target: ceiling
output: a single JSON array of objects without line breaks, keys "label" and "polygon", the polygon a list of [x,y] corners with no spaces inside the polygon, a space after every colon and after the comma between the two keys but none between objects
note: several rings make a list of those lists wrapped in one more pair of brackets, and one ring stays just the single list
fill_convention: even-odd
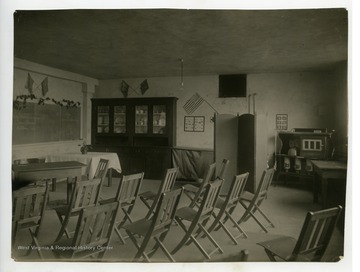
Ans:
[{"label": "ceiling", "polygon": [[183,59],[183,76],[296,71],[306,71],[330,69],[339,62],[347,60],[348,34],[348,14],[346,9],[255,10],[195,10],[175,9],[101,10],[58,10],[16,11],[14,18],[14,51],[15,57],[99,79],[177,76],[181,73],[181,59]]}]

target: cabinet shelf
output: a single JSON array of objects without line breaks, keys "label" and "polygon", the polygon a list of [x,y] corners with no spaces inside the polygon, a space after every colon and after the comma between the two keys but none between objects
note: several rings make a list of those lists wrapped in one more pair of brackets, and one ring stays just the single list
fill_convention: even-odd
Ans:
[{"label": "cabinet shelf", "polygon": [[[171,167],[171,148],[176,145],[176,104],[177,98],[173,97],[156,97],[152,98],[92,98],[92,145],[94,150],[105,152],[113,152],[117,153],[121,162],[125,174],[140,172],[145,172],[145,178],[160,179],[164,169]],[[97,124],[99,119],[108,122],[105,124]],[[97,132],[98,128],[101,130],[106,128],[107,132]],[[119,131],[125,130],[124,134]],[[141,126],[140,122],[145,122]]]}]

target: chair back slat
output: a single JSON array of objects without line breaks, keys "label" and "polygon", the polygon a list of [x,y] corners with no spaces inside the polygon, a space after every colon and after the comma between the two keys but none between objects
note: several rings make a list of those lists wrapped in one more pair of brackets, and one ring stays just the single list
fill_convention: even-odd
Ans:
[{"label": "chair back slat", "polygon": [[96,202],[101,180],[99,177],[98,179],[96,179],[85,181],[77,182],[73,193],[71,198],[69,207],[73,212],[81,209],[88,206],[96,205]]},{"label": "chair back slat", "polygon": [[143,171],[142,173],[139,173],[130,175],[122,176],[118,189],[116,197],[116,200],[120,202],[120,204],[125,203],[133,203],[135,200],[137,196],[141,186],[143,179],[144,175]]},{"label": "chair back slat", "polygon": [[203,198],[199,209],[201,215],[199,216],[203,217],[205,215],[209,215],[209,217],[214,209],[215,205],[215,204],[219,195],[223,181],[223,180],[218,179],[216,180],[210,184],[208,184]]},{"label": "chair back slat", "polygon": [[273,178],[274,172],[275,171],[272,167],[271,169],[268,169],[263,172],[262,177],[255,193],[254,202],[259,206],[263,200],[267,197],[267,194]]},{"label": "chair back slat", "polygon": [[200,185],[199,189],[194,196],[190,205],[191,207],[195,206],[196,203],[199,199],[204,190],[204,189],[209,183],[213,177],[215,173],[216,167],[216,163],[212,163],[214,164],[210,164],[202,182]]},{"label": "chair back slat", "polygon": [[17,221],[26,219],[30,217],[40,216],[42,212],[44,201],[47,202],[48,192],[48,185],[31,188],[24,187],[24,188],[18,190],[13,192],[13,221]]},{"label": "chair back slat", "polygon": [[173,189],[175,183],[178,170],[178,168],[168,168],[170,169],[166,169],[166,171],[159,189],[159,194],[162,194],[163,192],[167,192]]},{"label": "chair back slat", "polygon": [[315,212],[308,212],[306,217],[300,234],[295,247],[292,254],[292,259],[295,260],[299,258],[306,258],[312,261],[319,261],[322,257],[327,248],[339,217],[343,207],[339,206],[334,208],[323,210]]},{"label": "chair back slat", "polygon": [[226,198],[225,202],[226,204],[224,205],[230,205],[237,204],[239,201],[244,190],[249,174],[248,172],[246,173],[234,176],[233,181],[230,187],[229,192]]},{"label": "chair back slat", "polygon": [[118,201],[113,203],[101,205],[90,207],[85,208],[81,210],[75,233],[73,243],[74,249],[73,256],[79,255],[85,252],[87,248],[93,247],[95,249],[90,251],[89,255],[97,254],[101,251],[105,250],[111,238],[112,231],[114,226],[119,205]]},{"label": "chair back slat", "polygon": [[166,192],[164,192],[161,196],[157,207],[154,216],[152,227],[153,231],[151,232],[162,230],[164,231],[170,228],[172,222],[175,216],[175,213],[181,196],[184,189],[180,189],[174,190]]},{"label": "chair back slat", "polygon": [[34,235],[38,235],[39,232],[42,225],[43,217],[47,204],[49,191],[49,187],[46,182],[45,186],[25,187],[13,192],[13,201],[12,232],[12,239],[16,240],[15,239],[17,231],[22,227],[26,228],[25,223],[30,222],[33,224],[32,227],[37,227]]},{"label": "chair back slat", "polygon": [[148,218],[152,215],[156,208],[159,202],[161,195],[165,192],[171,191],[170,190],[174,187],[178,170],[177,166],[176,168],[170,168],[165,170],[159,189],[155,198],[146,216],[146,218]]},{"label": "chair back slat", "polygon": [[259,185],[259,192],[258,197],[261,198],[265,198],[267,195],[267,193],[272,181],[275,169],[268,169],[263,172],[262,179]]},{"label": "chair back slat", "polygon": [[96,170],[93,178],[96,179],[98,178],[103,179],[106,175],[108,168],[109,160],[105,159],[100,159]]}]

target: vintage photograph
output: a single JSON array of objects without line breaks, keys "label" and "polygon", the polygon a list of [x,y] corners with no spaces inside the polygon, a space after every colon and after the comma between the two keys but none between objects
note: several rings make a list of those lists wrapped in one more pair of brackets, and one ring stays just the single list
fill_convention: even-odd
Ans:
[{"label": "vintage photograph", "polygon": [[17,9],[13,15],[13,61],[11,179],[11,259],[17,263],[33,262],[170,263],[209,263],[308,262],[337,264],[347,258],[345,247],[349,179],[347,175],[349,122],[348,89],[348,70],[349,12],[348,8],[330,8],[274,9],[193,9],[152,8],[110,9]]}]

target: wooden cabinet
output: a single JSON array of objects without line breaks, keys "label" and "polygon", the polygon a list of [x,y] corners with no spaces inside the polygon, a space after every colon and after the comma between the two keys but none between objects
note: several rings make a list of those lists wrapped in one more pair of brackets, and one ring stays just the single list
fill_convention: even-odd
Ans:
[{"label": "wooden cabinet", "polygon": [[252,115],[254,114],[244,114],[238,117],[238,169],[238,173],[250,172],[245,188],[244,189],[254,194],[262,176],[263,171],[267,169],[267,161],[268,157],[267,150],[267,124],[265,116],[260,114]]},{"label": "wooden cabinet", "polygon": [[320,129],[312,131],[308,128],[307,131],[282,131],[278,133],[280,143],[279,151],[276,155],[278,177],[282,174],[294,174],[299,176],[306,175],[311,175],[313,170],[312,163],[309,161],[312,159],[327,160],[331,158],[332,154],[333,146],[331,138],[333,133],[328,133]]},{"label": "wooden cabinet", "polygon": [[165,168],[171,167],[171,149],[176,143],[176,104],[177,98],[173,97],[161,97],[157,98],[144,98],[92,99],[92,145],[95,150],[114,152],[118,154],[124,174],[128,174],[137,172],[144,171],[146,178],[160,178]]}]

